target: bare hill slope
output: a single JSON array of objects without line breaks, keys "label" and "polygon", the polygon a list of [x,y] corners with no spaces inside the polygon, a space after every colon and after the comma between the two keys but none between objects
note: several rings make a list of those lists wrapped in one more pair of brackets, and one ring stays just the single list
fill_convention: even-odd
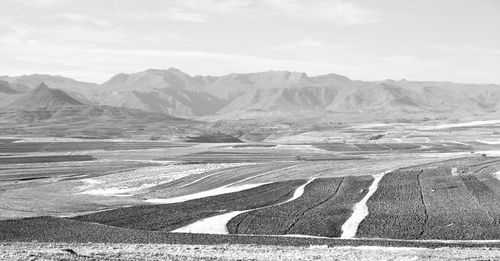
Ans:
[{"label": "bare hill slope", "polygon": [[118,107],[124,107],[167,114],[179,117],[192,117],[212,115],[227,117],[264,116],[270,113],[277,115],[294,115],[299,112],[348,113],[376,112],[402,116],[418,113],[435,115],[440,113],[453,114],[484,115],[498,112],[500,108],[500,86],[492,84],[462,84],[446,82],[400,81],[389,80],[372,82],[364,81],[355,81],[341,75],[331,74],[312,76],[300,72],[272,71],[242,74],[237,73],[221,76],[192,76],[177,69],[171,68],[166,70],[151,69],[131,74],[120,73],[101,84],[84,83],[60,76],[38,75],[31,75],[15,77],[0,77],[11,85],[16,84],[33,88],[34,84],[44,80],[49,86],[64,90],[69,96],[80,103]]}]

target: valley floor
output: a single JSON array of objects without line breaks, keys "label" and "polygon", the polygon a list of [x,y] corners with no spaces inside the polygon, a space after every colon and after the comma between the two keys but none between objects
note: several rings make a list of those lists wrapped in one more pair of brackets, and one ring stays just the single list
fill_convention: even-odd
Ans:
[{"label": "valley floor", "polygon": [[[326,259],[351,260],[475,260],[479,258],[500,260],[500,149],[498,145],[500,124],[495,121],[486,126],[438,125],[424,129],[420,126],[353,125],[334,131],[301,133],[279,138],[272,142],[250,143],[214,143],[165,140],[157,141],[133,140],[94,140],[41,137],[0,137],[0,260],[152,260],[303,260]],[[349,139],[321,141],[336,134],[349,135]]]}]

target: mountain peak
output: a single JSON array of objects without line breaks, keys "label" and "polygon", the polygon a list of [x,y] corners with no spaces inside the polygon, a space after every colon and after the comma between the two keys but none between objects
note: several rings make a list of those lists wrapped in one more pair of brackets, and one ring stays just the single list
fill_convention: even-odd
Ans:
[{"label": "mountain peak", "polygon": [[37,87],[32,90],[35,92],[48,91],[52,90],[43,82],[41,83],[37,86]]},{"label": "mountain peak", "polygon": [[70,96],[63,91],[58,89],[52,89],[43,82],[34,89],[24,94],[12,103],[10,107],[56,107],[72,105],[74,106],[83,105],[83,104]]},{"label": "mountain peak", "polygon": [[11,94],[18,93],[17,91],[12,88],[8,82],[1,80],[0,81],[0,93],[4,93]]},{"label": "mountain peak", "polygon": [[169,71],[182,72],[180,69],[173,67],[171,67],[167,69]]}]

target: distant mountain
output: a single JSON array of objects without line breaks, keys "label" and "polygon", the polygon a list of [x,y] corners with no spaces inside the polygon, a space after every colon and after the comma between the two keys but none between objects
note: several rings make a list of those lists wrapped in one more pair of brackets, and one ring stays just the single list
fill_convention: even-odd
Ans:
[{"label": "distant mountain", "polygon": [[52,88],[67,90],[78,91],[79,89],[92,87],[98,84],[78,81],[73,79],[61,76],[50,75],[42,74],[33,74],[31,75],[25,75],[12,77],[6,76],[0,76],[0,80],[8,82],[12,85],[22,85],[27,87],[31,89],[35,88],[42,83],[44,83]]},{"label": "distant mountain", "polygon": [[37,87],[42,83],[46,84],[52,88],[63,90],[69,95],[75,99],[83,103],[92,103],[81,94],[88,91],[92,88],[98,86],[98,84],[85,82],[77,81],[73,79],[61,76],[56,75],[36,74],[26,75],[12,77],[6,76],[0,76],[0,80],[7,81],[15,89],[21,92],[25,92]]},{"label": "distant mountain", "polygon": [[18,91],[12,88],[8,82],[0,80],[0,93],[8,94],[12,94],[19,93]]},{"label": "distant mountain", "polygon": [[167,70],[150,69],[142,72],[127,74],[121,73],[114,76],[100,86],[104,89],[115,90],[125,91],[123,90],[145,91],[149,91],[166,88],[183,89],[193,89],[198,90],[203,88],[205,84],[202,77],[193,77],[175,68],[171,68]]},{"label": "distant mountain", "polygon": [[24,93],[7,106],[9,108],[49,108],[69,106],[80,106],[85,104],[78,101],[67,94],[63,91],[58,89],[52,89],[48,87],[45,83],[41,83],[39,86],[25,93]]},{"label": "distant mountain", "polygon": [[[62,90],[49,88],[44,82],[38,86],[25,93],[15,93],[11,92],[11,95],[6,97],[13,97],[9,103],[5,102],[0,111],[0,121],[27,122],[36,122],[50,120],[62,120],[66,122],[86,121],[93,122],[105,122],[109,120],[134,121],[141,122],[158,122],[174,120],[181,120],[162,113],[145,112],[141,110],[129,108],[100,105],[96,106],[83,103],[73,98]],[[0,81],[0,88],[3,90],[2,86]]]},{"label": "distant mountain", "polygon": [[[14,77],[0,77],[11,85],[17,84],[34,88],[33,84],[45,79],[48,85],[65,91],[73,100],[84,104],[101,105],[139,109],[144,111],[162,113],[178,117],[193,117],[210,115],[237,118],[249,116],[255,117],[264,116],[270,113],[274,115],[293,115],[303,112],[313,112],[367,113],[376,112],[391,115],[456,113],[463,114],[488,114],[500,111],[500,86],[491,84],[461,84],[446,82],[423,82],[402,80],[398,81],[390,80],[370,82],[353,80],[341,75],[329,74],[312,77],[300,72],[271,71],[243,74],[236,73],[222,76],[192,76],[174,68],[164,70],[151,69],[140,72],[128,74],[121,73],[114,76],[109,80],[101,84],[86,83],[59,76],[33,75]],[[0,103],[4,103],[6,94],[0,94]],[[20,94],[11,93],[13,97]]]}]

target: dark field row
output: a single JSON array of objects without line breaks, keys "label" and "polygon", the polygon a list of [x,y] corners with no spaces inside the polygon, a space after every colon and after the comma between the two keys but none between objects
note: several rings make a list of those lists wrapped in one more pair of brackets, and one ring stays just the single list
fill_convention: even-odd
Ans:
[{"label": "dark field row", "polygon": [[268,184],[244,191],[192,200],[186,202],[158,205],[138,206],[107,211],[76,217],[77,220],[97,223],[124,228],[157,231],[171,231],[195,222],[201,219],[234,211],[253,209],[260,209],[242,214],[232,219],[227,225],[229,232],[235,234],[264,234],[269,235],[292,234],[299,234],[330,237],[339,237],[342,232],[341,227],[350,216],[354,205],[362,199],[373,180],[372,176],[361,176],[357,177],[329,178],[316,179],[306,186],[304,193],[300,198],[286,203],[280,204],[293,196],[295,189],[306,181],[296,180]]},{"label": "dark field row", "polygon": [[329,237],[338,237],[342,234],[341,227],[350,216],[354,205],[362,199],[368,190],[367,190],[373,180],[372,176],[360,176],[356,177],[351,177],[316,179],[306,186],[304,193],[301,197],[293,201],[280,205],[244,213],[232,219],[227,225],[229,232],[235,234],[261,234],[272,235],[295,234],[309,235]]},{"label": "dark field row", "polygon": [[1,138],[0,140],[0,144],[4,144],[11,143],[20,139],[9,139]]},{"label": "dark field row", "polygon": [[64,177],[64,179],[76,179],[83,176],[88,177],[93,177],[127,171],[135,170],[142,167],[151,166],[155,166],[154,164],[129,161],[111,161],[107,162],[95,161],[88,162],[84,161],[82,162],[71,162],[71,164],[61,163],[53,163],[49,165],[40,165],[26,164],[21,167],[14,165],[0,165],[0,181],[23,180],[56,177]]},{"label": "dark field row", "polygon": [[374,239],[356,239],[352,240],[321,238],[308,238],[273,236],[224,235],[173,233],[158,231],[149,231],[126,229],[62,218],[48,217],[38,217],[25,219],[0,221],[0,241],[7,242],[78,242],[85,243],[89,242],[102,243],[130,243],[134,244],[145,243],[181,244],[204,245],[237,244],[271,245],[292,246],[310,246],[314,245],[341,246],[381,246],[404,247],[426,247],[431,248],[454,247],[500,247],[500,242],[435,242]]},{"label": "dark field row", "polygon": [[136,150],[145,149],[166,148],[185,147],[190,145],[176,143],[162,142],[126,142],[90,141],[88,142],[12,142],[0,143],[0,153],[18,153],[41,152],[56,152],[71,151],[94,150]]},{"label": "dark field row", "polygon": [[227,152],[207,151],[209,152],[194,153],[174,158],[167,158],[155,159],[158,160],[178,160],[188,162],[217,163],[225,162],[226,163],[249,162],[258,162],[281,161],[325,161],[348,160],[362,160],[366,159],[365,157],[353,155],[341,155],[321,153],[314,154],[310,153],[305,154],[300,152],[293,153],[289,152],[261,152],[257,153],[251,152]]},{"label": "dark field row", "polygon": [[179,203],[156,205],[137,206],[112,210],[76,217],[75,220],[92,222],[124,228],[157,231],[171,231],[189,224],[201,219],[234,211],[258,208],[276,204],[285,201],[293,196],[295,189],[304,183],[304,180],[290,180],[292,181],[278,182],[264,185],[251,189],[233,193],[220,195],[197,199]]},{"label": "dark field row", "polygon": [[317,148],[329,151],[342,152],[389,152],[393,151],[416,152],[443,152],[464,151],[468,151],[473,150],[473,146],[458,143],[446,142],[440,143],[358,143],[354,144],[338,143],[329,143],[319,144],[313,145]]},{"label": "dark field row", "polygon": [[[328,237],[340,237],[342,226],[352,213],[353,206],[365,196],[373,180],[372,176],[352,176],[352,177],[318,178],[307,185],[302,196],[287,203],[298,187],[305,183],[305,179],[269,183],[252,189],[171,204],[134,206],[79,216],[70,220],[42,218],[0,222],[0,240],[10,240],[45,237],[41,232],[48,228],[41,227],[24,235],[12,230],[8,225],[16,226],[22,230],[35,224],[51,227],[59,221],[74,227],[71,233],[59,228],[61,235],[54,238],[70,237],[74,232],[74,242],[88,238],[118,240],[115,236],[129,233],[130,238],[119,242],[167,240],[199,240],[213,237],[209,235],[175,235],[164,233],[186,226],[202,219],[235,211],[250,210],[231,219],[226,226],[231,234],[262,235],[306,235]],[[379,238],[409,240],[480,240],[491,239],[500,240],[500,181],[491,175],[500,167],[500,159],[487,157],[467,157],[399,169],[388,173],[381,179],[378,188],[368,201],[369,214],[360,224],[356,237],[365,238],[359,242],[376,242],[380,244],[410,244],[410,242],[369,240],[369,238]],[[243,180],[272,175],[276,171],[288,175],[295,170],[296,163],[278,162],[263,167],[259,164],[213,171],[177,180],[155,189],[169,191],[165,197],[185,195],[202,191]],[[103,231],[96,235],[88,235],[78,230],[90,226],[88,222],[105,225]],[[221,240],[254,238],[255,237],[212,236]],[[412,242],[415,246],[434,243]],[[211,152],[197,155],[215,155]],[[49,173],[49,168],[39,173]],[[96,229],[97,224],[92,224],[91,229]],[[353,241],[329,241],[334,242],[358,242]],[[8,172],[16,170],[5,168]],[[98,166],[96,172],[103,168]]]},{"label": "dark field row", "polygon": [[15,157],[0,157],[0,164],[16,164],[37,163],[44,163],[57,162],[80,161],[91,161],[96,159],[89,155],[57,155],[55,156],[37,156]]},{"label": "dark field row", "polygon": [[478,179],[474,173],[452,175],[450,167],[439,167],[417,170],[404,170],[392,172],[384,176],[379,185],[378,189],[368,202],[370,215],[360,224],[357,237],[368,237],[406,239],[436,239],[465,240],[488,239],[500,239],[500,186],[490,186],[488,179]]},{"label": "dark field row", "polygon": [[164,184],[157,186],[153,189],[146,192],[148,197],[163,198],[168,198],[188,195],[208,190],[214,189],[239,182],[243,180],[252,180],[252,178],[257,178],[261,176],[266,176],[272,173],[281,173],[279,172],[289,173],[289,170],[295,166],[295,164],[274,162],[274,163],[264,165],[260,164],[245,166],[239,166],[209,171],[196,175],[192,175]]}]

